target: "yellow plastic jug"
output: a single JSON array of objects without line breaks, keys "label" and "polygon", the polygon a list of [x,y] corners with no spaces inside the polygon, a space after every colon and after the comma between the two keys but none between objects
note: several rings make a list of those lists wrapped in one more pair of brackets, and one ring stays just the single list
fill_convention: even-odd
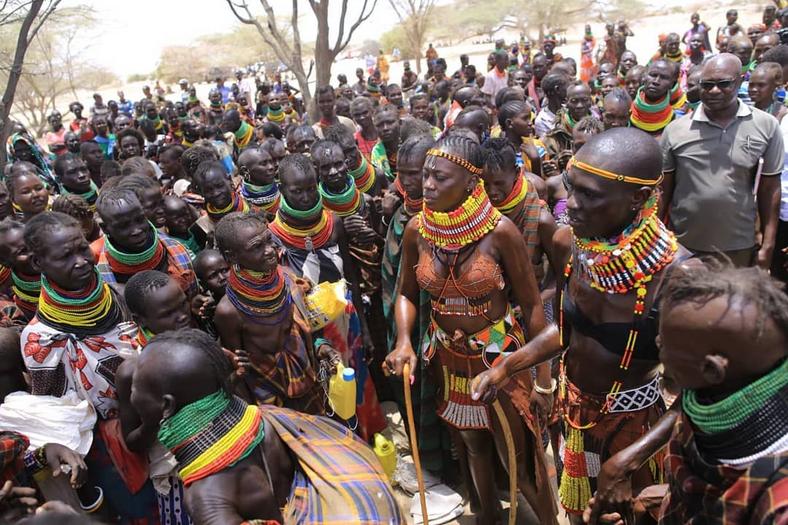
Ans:
[{"label": "yellow plastic jug", "polygon": [[391,480],[396,467],[397,457],[394,443],[381,434],[377,432],[374,436],[374,451],[378,458],[389,480]]},{"label": "yellow plastic jug", "polygon": [[356,414],[356,385],[355,372],[353,368],[345,367],[340,362],[337,366],[336,374],[329,379],[329,398],[330,406],[338,416],[344,420],[349,420]]}]

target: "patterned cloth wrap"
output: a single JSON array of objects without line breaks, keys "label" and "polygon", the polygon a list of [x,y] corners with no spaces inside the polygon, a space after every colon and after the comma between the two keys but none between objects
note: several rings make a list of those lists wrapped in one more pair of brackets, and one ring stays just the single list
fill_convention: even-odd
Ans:
[{"label": "patterned cloth wrap", "polygon": [[116,370],[123,360],[118,352],[132,344],[132,339],[117,326],[113,327],[110,331],[101,335],[78,338],[73,334],[61,332],[44,324],[35,317],[22,332],[21,343],[24,362],[31,376],[31,393],[35,395],[48,395],[59,397],[71,391],[76,392],[80,399],[87,399],[104,419],[112,417],[117,413],[117,397],[114,386]]},{"label": "patterned cloth wrap", "polygon": [[[168,265],[166,273],[175,279],[189,298],[194,297],[198,292],[198,286],[192,263],[192,253],[180,242],[165,234],[159,232],[159,238],[164,244],[167,253]],[[96,257],[97,267],[105,282],[113,284],[118,282],[107,260],[106,249],[103,236],[91,244],[91,249]]]},{"label": "patterned cloth wrap", "polygon": [[289,410],[267,406],[260,409],[268,425],[282,440],[298,463],[292,485],[291,494],[283,511],[284,521],[289,524],[322,524],[343,525],[347,524],[378,525],[407,523],[400,513],[398,505],[378,459],[370,448],[343,425],[327,418],[312,416]]},{"label": "patterned cloth wrap", "polygon": [[766,525],[788,523],[788,450],[762,457],[742,469],[719,464],[709,464],[700,454],[695,443],[696,436],[686,416],[682,414],[675,425],[673,435],[669,443],[666,464],[668,469],[669,492],[662,502],[659,525],[688,525],[703,524],[726,525]]},{"label": "patterned cloth wrap", "polygon": [[[614,399],[608,400],[605,395],[593,395],[582,392],[562,374],[559,392],[559,404],[564,415],[563,427],[564,441],[561,447],[560,454],[564,467],[559,486],[560,503],[568,513],[581,514],[596,489],[596,480],[602,464],[613,455],[634,442],[647,432],[666,411],[659,388],[659,375],[650,382],[638,388],[619,392]],[[648,486],[661,483],[663,478],[663,451],[654,456],[632,476],[633,495]],[[600,410],[605,403],[609,403],[608,413],[600,416]],[[593,422],[597,423],[589,428],[582,428]]]}]

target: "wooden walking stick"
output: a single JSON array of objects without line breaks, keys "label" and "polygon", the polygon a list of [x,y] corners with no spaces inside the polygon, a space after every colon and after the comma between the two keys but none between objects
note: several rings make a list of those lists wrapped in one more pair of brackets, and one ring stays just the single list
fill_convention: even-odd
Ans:
[{"label": "wooden walking stick", "polygon": [[509,525],[515,525],[516,521],[517,507],[517,493],[518,489],[517,482],[517,467],[515,446],[512,432],[505,413],[499,401],[495,400],[493,403],[494,410],[501,424],[502,429],[507,449],[508,461],[509,489],[510,508],[508,521]]},{"label": "wooden walking stick", "polygon": [[417,477],[421,509],[423,518],[422,521],[424,525],[428,525],[428,514],[426,502],[426,494],[418,447],[418,442],[416,434],[410,385],[410,367],[409,363],[405,363],[402,373],[406,410],[408,421],[410,443]]}]

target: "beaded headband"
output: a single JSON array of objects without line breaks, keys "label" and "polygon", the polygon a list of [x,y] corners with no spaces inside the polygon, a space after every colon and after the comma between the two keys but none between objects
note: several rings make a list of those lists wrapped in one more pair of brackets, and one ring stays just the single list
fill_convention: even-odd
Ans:
[{"label": "beaded headband", "polygon": [[429,149],[426,156],[442,157],[463,168],[475,175],[481,175],[483,172],[482,168],[479,168],[473,165],[467,160],[455,155],[443,151],[439,149]]},{"label": "beaded headband", "polygon": [[581,161],[576,160],[576,158],[572,157],[569,162],[570,165],[597,176],[608,179],[633,184],[648,186],[657,186],[662,182],[663,178],[662,174],[655,180],[644,179],[617,174],[604,169],[595,167]]}]

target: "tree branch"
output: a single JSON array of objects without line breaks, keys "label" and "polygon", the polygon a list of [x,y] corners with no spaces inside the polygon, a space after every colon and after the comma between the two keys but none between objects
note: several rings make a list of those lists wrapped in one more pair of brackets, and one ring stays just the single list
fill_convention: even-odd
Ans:
[{"label": "tree branch", "polygon": [[[334,56],[340,52],[347,46],[354,33],[361,23],[367,20],[373,13],[377,3],[377,0],[373,0],[369,10],[365,15],[365,11],[368,1],[364,0],[361,12],[358,18],[351,26],[348,32],[347,37],[339,48],[334,48]],[[344,17],[343,15],[342,23],[344,24]],[[343,0],[345,3],[347,0]]]}]

